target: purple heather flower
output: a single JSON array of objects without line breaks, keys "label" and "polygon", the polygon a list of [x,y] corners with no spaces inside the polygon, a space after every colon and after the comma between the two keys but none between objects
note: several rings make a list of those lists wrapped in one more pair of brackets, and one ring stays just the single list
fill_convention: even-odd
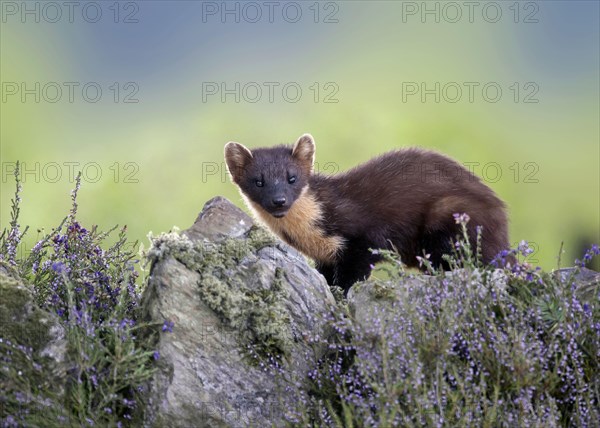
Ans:
[{"label": "purple heather flower", "polygon": [[60,262],[53,262],[51,266],[51,269],[57,273],[60,274],[66,270],[65,266],[62,262],[58,261]]},{"label": "purple heather flower", "polygon": [[172,329],[174,325],[174,323],[170,321],[165,320],[162,327],[162,331],[172,333]]},{"label": "purple heather flower", "polygon": [[154,351],[153,356],[154,360],[158,360],[160,358],[160,354],[159,351]]},{"label": "purple heather flower", "polygon": [[454,213],[453,216],[455,220],[456,224],[465,224],[469,222],[470,220],[470,218],[468,214],[464,213]]},{"label": "purple heather flower", "polygon": [[583,308],[584,313],[586,313],[586,315],[591,315],[592,312],[591,311],[590,305],[588,303],[584,303],[582,308]]},{"label": "purple heather flower", "polygon": [[534,250],[529,247],[529,243],[527,241],[523,240],[519,242],[518,249],[518,250],[522,255],[526,257],[532,253],[533,253]]},{"label": "purple heather flower", "polygon": [[593,257],[596,256],[600,255],[600,246],[597,244],[593,244],[590,249],[587,250],[584,255],[582,260],[576,259],[575,264],[580,267],[585,267],[588,263],[592,261]]},{"label": "purple heather flower", "polygon": [[4,426],[12,428],[13,427],[17,428],[19,425],[16,420],[12,415],[7,415],[3,422],[4,422],[5,425]]}]

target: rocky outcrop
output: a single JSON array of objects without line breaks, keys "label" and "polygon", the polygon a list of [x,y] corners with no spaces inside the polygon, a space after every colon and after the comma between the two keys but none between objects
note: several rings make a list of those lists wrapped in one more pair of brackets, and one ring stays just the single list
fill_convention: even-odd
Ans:
[{"label": "rocky outcrop", "polygon": [[[315,365],[335,361],[344,371],[362,362],[367,369],[374,368],[374,382],[378,382],[379,359],[369,359],[375,344],[383,344],[404,356],[405,368],[402,372],[397,359],[391,373],[406,375],[412,363],[425,355],[424,372],[447,353],[448,346],[461,339],[462,326],[477,325],[477,316],[490,308],[486,292],[507,299],[510,272],[499,270],[458,269],[435,276],[389,271],[390,280],[373,278],[352,287],[345,302],[338,307],[323,277],[299,253],[256,226],[248,216],[222,197],[208,202],[192,226],[181,233],[166,233],[154,238],[149,254],[152,263],[149,280],[143,295],[139,327],[154,326],[147,331],[156,340],[142,358],[154,356],[158,369],[151,380],[141,404],[145,427],[262,427],[299,426],[299,421],[313,421],[315,413],[305,399],[322,400],[319,394],[328,389],[317,381]],[[72,374],[76,364],[69,361],[65,331],[58,317],[36,306],[31,287],[21,280],[11,265],[0,263],[0,426],[72,426],[71,388],[78,385]],[[554,287],[574,290],[584,312],[597,302],[600,274],[589,270],[567,268],[542,277]],[[296,418],[304,408],[309,410],[307,417]],[[513,326],[520,333],[520,319],[516,317]],[[365,409],[369,415],[374,410],[370,401]],[[335,355],[328,362],[321,357]],[[71,345],[78,342],[68,335]]]},{"label": "rocky outcrop", "polygon": [[149,255],[153,261],[149,283],[144,293],[142,307],[147,319],[162,326],[156,347],[159,354],[159,371],[152,381],[146,412],[146,425],[157,427],[280,426],[284,424],[286,405],[292,400],[272,373],[263,368],[276,362],[298,379],[305,379],[309,361],[319,358],[327,349],[308,340],[307,335],[328,336],[321,318],[335,308],[335,301],[323,277],[308,265],[304,257],[287,245],[276,241],[265,231],[255,226],[251,218],[224,198],[214,198],[206,204],[193,226],[181,233],[164,234],[154,239]]},{"label": "rocky outcrop", "polygon": [[[442,290],[449,284],[464,284],[471,282],[469,289],[477,290],[477,287],[489,288],[505,292],[509,279],[503,270],[498,269],[486,280],[487,285],[483,286],[481,271],[458,270],[446,272],[444,277],[438,277],[421,274],[417,275],[406,275],[393,281],[382,281],[370,280],[354,285],[350,290],[348,296],[348,305],[351,318],[356,328],[374,340],[379,338],[391,326],[397,325],[402,322],[398,317],[412,311],[416,307],[427,307],[431,300],[426,296],[433,290]],[[597,296],[600,279],[600,273],[586,268],[565,268],[554,271],[553,275],[560,281],[571,286],[576,286],[576,294],[583,302],[593,303]],[[466,302],[446,294],[443,300],[448,304],[459,305]],[[468,299],[468,292],[463,297]]]}]

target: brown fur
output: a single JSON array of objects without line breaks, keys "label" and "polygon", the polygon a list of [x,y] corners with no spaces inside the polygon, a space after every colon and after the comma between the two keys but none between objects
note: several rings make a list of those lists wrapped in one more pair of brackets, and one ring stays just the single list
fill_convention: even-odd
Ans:
[{"label": "brown fur", "polygon": [[285,217],[281,218],[274,217],[266,211],[258,204],[250,200],[242,193],[242,196],[257,218],[267,227],[283,240],[311,258],[324,263],[334,263],[337,256],[343,247],[344,239],[338,236],[327,236],[318,225],[323,219],[323,214],[318,202],[310,191],[304,191],[295,202]]},{"label": "brown fur", "polygon": [[302,164],[303,162],[305,168],[312,173],[313,169],[315,152],[315,148],[312,136],[309,134],[304,134],[295,142],[292,148],[292,156],[298,159]]}]

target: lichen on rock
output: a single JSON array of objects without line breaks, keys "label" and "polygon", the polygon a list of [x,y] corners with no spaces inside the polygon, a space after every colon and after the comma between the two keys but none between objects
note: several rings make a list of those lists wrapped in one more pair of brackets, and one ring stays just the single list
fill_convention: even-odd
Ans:
[{"label": "lichen on rock", "polygon": [[236,269],[248,258],[256,260],[256,252],[269,245],[274,245],[275,241],[270,233],[258,226],[254,226],[241,238],[227,238],[219,242],[204,240],[194,243],[185,235],[172,232],[161,234],[152,241],[153,245],[148,254],[155,261],[168,255],[173,257],[189,269],[200,274],[198,289],[201,299],[230,327],[242,333],[242,338],[259,356],[283,356],[288,353],[291,336],[289,329],[291,321],[283,303],[287,296],[281,284],[283,272],[280,268],[276,268],[269,288],[254,288],[240,275],[236,274]]}]

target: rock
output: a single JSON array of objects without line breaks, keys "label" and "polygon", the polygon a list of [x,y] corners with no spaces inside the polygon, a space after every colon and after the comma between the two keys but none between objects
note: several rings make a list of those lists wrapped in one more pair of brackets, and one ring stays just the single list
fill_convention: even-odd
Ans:
[{"label": "rock", "polygon": [[215,197],[206,203],[193,225],[183,233],[193,241],[205,239],[216,242],[222,241],[228,238],[239,238],[248,233],[253,225],[253,220],[245,213],[236,207],[223,197]]},{"label": "rock", "polygon": [[180,234],[164,234],[155,239],[149,256],[154,260],[148,285],[142,299],[142,310],[148,320],[165,326],[160,333],[156,347],[160,355],[158,372],[152,381],[146,407],[146,426],[161,427],[202,427],[283,426],[287,402],[291,400],[274,376],[261,368],[272,357],[297,379],[305,379],[310,360],[321,357],[327,349],[310,343],[305,336],[309,334],[327,337],[329,333],[320,317],[335,308],[335,302],[323,277],[310,267],[302,255],[254,225],[252,219],[224,198],[214,198],[206,204],[193,226]]},{"label": "rock", "polygon": [[374,318],[383,317],[383,322],[390,321],[396,312],[395,303],[404,299],[407,297],[406,289],[420,288],[430,286],[429,282],[431,277],[425,275],[421,275],[416,277],[407,277],[400,283],[394,283],[390,282],[382,284],[380,282],[368,280],[357,284],[352,287],[348,294],[348,305],[353,319],[357,324],[367,326]]},{"label": "rock", "polygon": [[[374,323],[381,324],[384,330],[386,325],[398,323],[397,315],[410,311],[413,307],[423,305],[423,297],[427,288],[435,289],[440,287],[439,278],[423,274],[406,276],[394,281],[384,281],[368,280],[353,286],[350,290],[348,296],[348,305],[354,324],[365,334],[375,337],[380,335],[372,327]],[[586,268],[570,267],[557,270],[553,272],[554,277],[561,282],[575,287],[576,294],[581,301],[592,303],[596,301],[600,287],[600,273]],[[473,281],[481,285],[481,273],[476,270],[472,272],[460,269],[445,273],[445,278],[451,282],[460,284],[466,281]],[[494,271],[489,281],[498,292],[507,290],[508,278],[505,272],[499,269]]]},{"label": "rock", "polygon": [[[415,274],[407,273],[400,277],[393,280],[384,281],[372,279],[353,285],[348,294],[348,305],[352,319],[356,327],[363,334],[375,339],[379,338],[388,328],[393,329],[404,315],[428,304],[428,296],[431,290],[441,289],[441,281],[462,284],[468,282],[481,283],[482,273],[476,270],[472,271],[459,269],[454,271],[445,272],[443,280],[439,277],[419,273]],[[501,270],[495,270],[490,280],[498,290],[506,290],[507,275]],[[477,287],[471,286],[474,291]],[[456,304],[462,303],[452,301]]]},{"label": "rock", "polygon": [[597,300],[598,292],[600,288],[600,273],[584,267],[575,268],[571,267],[569,268],[564,268],[556,270],[553,274],[562,282],[567,282],[576,284],[578,297],[583,301],[592,303]]},{"label": "rock", "polygon": [[571,267],[559,269],[554,272],[559,279],[564,282],[569,280],[573,280],[580,284],[587,284],[592,283],[600,281],[600,273],[587,268],[576,268]]},{"label": "rock", "polygon": [[366,341],[370,343],[377,343],[383,337],[387,337],[388,332],[396,330],[398,324],[403,322],[401,318],[409,310],[411,305],[409,302],[414,301],[414,293],[432,286],[432,277],[424,275],[407,276],[398,281],[379,281],[370,279],[354,285],[349,291],[347,302],[350,315],[352,322],[353,340],[358,339],[359,342]]},{"label": "rock", "polygon": [[63,412],[60,405],[65,395],[68,364],[67,357],[67,343],[64,329],[55,315],[38,308],[34,302],[32,292],[9,267],[0,265],[0,359],[2,363],[0,370],[0,426],[28,423],[38,427],[41,422],[52,423],[50,416],[55,417]]}]

